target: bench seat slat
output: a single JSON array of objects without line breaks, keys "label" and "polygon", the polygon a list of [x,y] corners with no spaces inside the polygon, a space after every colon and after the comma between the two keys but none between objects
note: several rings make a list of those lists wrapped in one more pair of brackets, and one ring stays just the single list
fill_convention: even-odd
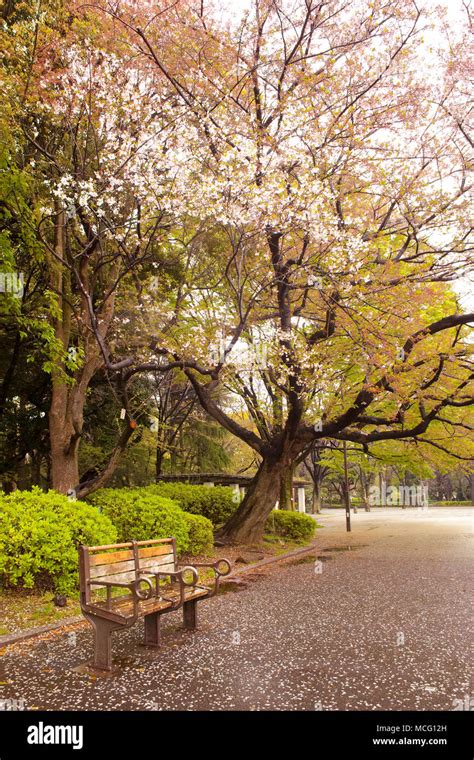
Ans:
[{"label": "bench seat slat", "polygon": [[[99,608],[107,609],[125,614],[133,612],[133,599],[129,596],[124,597],[118,597],[112,600],[109,608],[106,602],[99,602],[94,605]],[[139,602],[139,609],[142,614],[148,614],[171,606],[171,602],[167,600],[154,597]],[[207,596],[208,592],[202,589],[195,589],[185,590],[185,602],[202,597]],[[164,596],[175,601],[179,599],[180,595],[179,591],[171,589],[164,589],[162,592]]]}]

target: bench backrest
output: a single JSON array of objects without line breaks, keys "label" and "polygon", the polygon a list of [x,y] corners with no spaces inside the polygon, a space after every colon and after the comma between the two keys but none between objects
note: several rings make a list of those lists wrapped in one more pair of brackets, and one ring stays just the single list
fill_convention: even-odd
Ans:
[{"label": "bench backrest", "polygon": [[140,569],[150,573],[159,572],[171,572],[175,570],[177,561],[176,552],[176,543],[174,538],[166,538],[146,541],[136,541],[119,544],[96,546],[79,546],[80,590],[82,603],[88,604],[91,600],[91,592],[100,588],[100,586],[90,586],[89,580],[113,582],[130,583],[137,579]]}]

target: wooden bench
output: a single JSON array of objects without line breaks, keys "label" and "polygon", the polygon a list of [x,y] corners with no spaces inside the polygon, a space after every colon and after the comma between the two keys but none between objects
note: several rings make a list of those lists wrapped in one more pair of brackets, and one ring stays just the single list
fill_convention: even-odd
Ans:
[{"label": "wooden bench", "polygon": [[[199,563],[192,566],[178,566],[175,538],[160,539],[99,546],[79,546],[80,598],[82,612],[95,630],[94,667],[104,670],[110,670],[112,666],[111,647],[111,634],[114,630],[131,627],[139,617],[144,617],[145,645],[160,647],[160,615],[183,607],[184,628],[194,630],[197,625],[197,602],[217,594],[221,576],[229,574],[231,567],[227,559],[220,559],[213,563]],[[199,574],[197,568],[208,568],[214,571],[214,579],[210,586],[199,583]]]}]

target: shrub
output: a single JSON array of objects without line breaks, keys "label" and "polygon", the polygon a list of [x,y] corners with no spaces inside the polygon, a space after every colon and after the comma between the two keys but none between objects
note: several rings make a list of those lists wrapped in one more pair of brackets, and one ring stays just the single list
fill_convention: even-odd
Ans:
[{"label": "shrub", "polygon": [[29,491],[16,491],[8,495],[0,495],[0,581],[5,586],[42,589],[64,594],[72,594],[78,585],[78,545],[83,544],[96,545],[116,542],[116,530],[107,516],[101,515],[95,507],[80,501],[71,501],[65,496],[53,491],[44,492],[36,487]]},{"label": "shrub", "polygon": [[212,550],[214,537],[213,534],[213,526],[210,520],[200,515],[195,515],[187,512],[183,512],[189,532],[189,542],[187,551],[191,554],[197,554],[206,553]]},{"label": "shrub", "polygon": [[123,488],[111,489],[101,489],[89,497],[90,501],[101,509],[116,527],[119,541],[144,540],[174,536],[176,540],[177,552],[181,553],[188,550],[189,542],[189,529],[185,514],[176,503],[170,499],[155,494],[144,488]]},{"label": "shrub", "polygon": [[471,506],[474,502],[467,500],[438,500],[430,503],[430,506]]},{"label": "shrub", "polygon": [[297,541],[305,541],[310,539],[314,534],[316,527],[316,521],[308,515],[296,512],[283,510],[273,510],[267,520],[265,528],[267,532],[273,532],[281,536]]},{"label": "shrub", "polygon": [[213,487],[180,483],[159,483],[142,489],[154,494],[170,498],[176,501],[183,510],[189,513],[203,516],[210,520],[216,526],[225,523],[236,510],[237,506],[232,488],[219,486]]}]

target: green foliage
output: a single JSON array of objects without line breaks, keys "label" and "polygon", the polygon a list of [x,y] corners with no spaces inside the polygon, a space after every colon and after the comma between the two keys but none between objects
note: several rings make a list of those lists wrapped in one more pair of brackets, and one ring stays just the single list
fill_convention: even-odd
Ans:
[{"label": "green foliage", "polygon": [[465,500],[434,500],[436,501],[430,502],[430,506],[438,506],[442,507],[447,506],[471,506],[473,501]]},{"label": "green foliage", "polygon": [[184,514],[177,504],[169,498],[162,497],[139,488],[135,489],[121,488],[123,489],[101,489],[89,497],[90,501],[101,509],[110,519],[118,530],[118,541],[144,540],[162,538],[173,536],[176,540],[178,554],[187,551],[189,544],[189,528]]},{"label": "green foliage", "polygon": [[18,490],[7,496],[0,495],[0,578],[2,585],[12,587],[37,588],[71,595],[78,586],[78,546],[82,544],[93,545],[116,542],[116,531],[110,520],[91,505],[78,501],[74,502],[54,491],[44,492],[37,488],[27,491]]},{"label": "green foliage", "polygon": [[238,506],[234,500],[234,494],[231,488],[219,486],[213,487],[180,483],[160,483],[143,489],[151,493],[174,499],[184,511],[206,517],[216,526],[225,523],[235,511]]},{"label": "green foliage", "polygon": [[267,520],[265,528],[266,532],[273,532],[283,537],[302,542],[309,540],[314,534],[316,527],[316,523],[314,519],[307,515],[301,513],[283,510],[273,510]]},{"label": "green foliage", "polygon": [[203,553],[205,554],[211,551],[213,547],[213,526],[210,520],[200,515],[183,512],[189,532],[189,537],[188,552],[194,555]]},{"label": "green foliage", "polygon": [[231,464],[231,458],[224,444],[228,437],[228,433],[211,419],[196,419],[196,412],[193,416],[192,423],[183,427],[182,444],[184,450],[189,456],[188,471],[203,472],[224,472]]},{"label": "green foliage", "polygon": [[213,548],[213,526],[211,521],[203,516],[184,512],[175,501],[165,496],[153,492],[153,487],[137,488],[101,489],[87,498],[108,516],[117,529],[119,541],[143,540],[173,536],[176,540],[178,553],[187,552],[193,554],[205,553]]}]

